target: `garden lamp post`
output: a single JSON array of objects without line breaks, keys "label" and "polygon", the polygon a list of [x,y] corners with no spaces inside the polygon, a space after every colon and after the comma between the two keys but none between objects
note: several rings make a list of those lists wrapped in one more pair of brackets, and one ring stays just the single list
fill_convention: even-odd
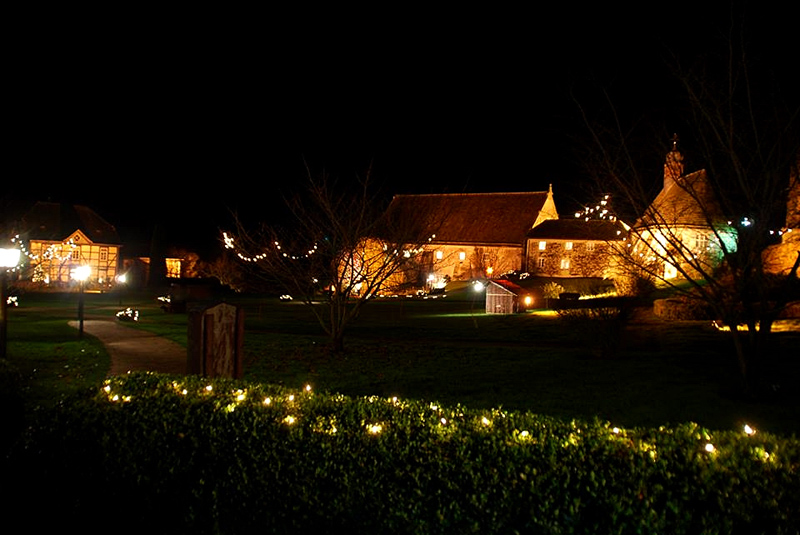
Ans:
[{"label": "garden lamp post", "polygon": [[7,280],[7,271],[16,267],[18,264],[20,256],[20,250],[16,248],[0,249],[0,359],[5,359],[7,354],[6,350],[7,344],[7,302],[8,298],[6,290]]},{"label": "garden lamp post", "polygon": [[119,293],[119,306],[122,306],[123,297],[123,293],[127,280],[127,276],[124,272],[116,277],[117,284],[117,288]]},{"label": "garden lamp post", "polygon": [[84,288],[85,282],[89,277],[91,273],[91,267],[88,265],[81,265],[73,270],[72,277],[79,282],[78,320],[79,322],[79,337],[82,338],[84,329]]}]

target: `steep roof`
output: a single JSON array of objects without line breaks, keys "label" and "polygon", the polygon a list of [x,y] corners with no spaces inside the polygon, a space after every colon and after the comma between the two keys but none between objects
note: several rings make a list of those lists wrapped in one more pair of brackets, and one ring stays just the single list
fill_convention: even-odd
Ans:
[{"label": "steep roof", "polygon": [[551,192],[490,193],[395,195],[388,210],[411,217],[415,214],[425,214],[437,221],[434,242],[439,243],[494,245],[523,245],[527,232],[544,218],[557,217]]},{"label": "steep roof", "polygon": [[66,239],[73,231],[80,230],[94,243],[121,244],[116,228],[87,206],[56,203],[50,202],[37,202],[22,218],[22,230],[28,239],[59,241]]},{"label": "steep roof", "polygon": [[705,169],[682,176],[677,180],[668,182],[634,226],[639,227],[659,226],[676,227],[708,227],[709,220],[715,224],[725,222],[724,218],[709,181]]},{"label": "steep roof", "polygon": [[576,218],[574,219],[566,219],[548,220],[535,227],[528,232],[528,238],[533,239],[567,240],[584,241],[608,241],[619,240],[625,237],[626,231],[622,223],[618,221],[604,220],[588,220]]}]

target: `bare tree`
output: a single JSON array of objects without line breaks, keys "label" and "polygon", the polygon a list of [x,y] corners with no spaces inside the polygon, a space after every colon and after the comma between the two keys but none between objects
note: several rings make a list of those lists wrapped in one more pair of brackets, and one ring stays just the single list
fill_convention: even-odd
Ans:
[{"label": "bare tree", "polygon": [[[773,74],[761,69],[769,64],[749,57],[737,33],[725,39],[723,54],[704,56],[688,69],[673,57],[673,72],[685,98],[682,120],[686,122],[685,158],[675,139],[666,159],[660,192],[654,195],[652,177],[642,170],[641,161],[633,148],[639,128],[627,125],[615,112],[611,121],[599,126],[585,114],[595,150],[590,166],[603,190],[609,191],[635,222],[619,255],[620,267],[670,288],[705,308],[730,330],[745,391],[755,395],[761,376],[761,366],[770,353],[772,324],[791,298],[798,299],[798,266],[800,255],[795,244],[790,263],[775,271],[764,263],[765,255],[781,241],[780,236],[797,224],[797,204],[790,201],[790,195],[796,195],[800,160],[799,109],[794,86],[785,94]],[[695,161],[695,172],[684,172]]]},{"label": "bare tree", "polygon": [[234,251],[254,276],[309,305],[320,325],[329,338],[331,348],[335,351],[343,351],[345,330],[358,316],[363,306],[380,292],[390,292],[407,283],[406,272],[416,274],[415,259],[435,229],[428,214],[418,213],[412,217],[387,210],[382,198],[373,188],[369,172],[348,188],[325,174],[316,179],[309,171],[305,193],[284,200],[291,220],[285,225],[262,224],[258,229],[249,228],[237,221],[235,232],[224,234],[225,246]]}]

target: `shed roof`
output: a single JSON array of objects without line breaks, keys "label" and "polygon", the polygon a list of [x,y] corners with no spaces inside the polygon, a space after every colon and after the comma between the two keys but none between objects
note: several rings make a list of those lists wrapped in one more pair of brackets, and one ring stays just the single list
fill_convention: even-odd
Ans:
[{"label": "shed roof", "polygon": [[435,214],[440,217],[433,241],[439,243],[514,245],[520,246],[525,240],[526,233],[543,217],[558,217],[553,206],[551,215],[543,214],[548,198],[552,201],[552,192],[537,192],[398,195],[393,198],[389,210],[395,210],[402,214]]},{"label": "shed roof", "polygon": [[22,230],[28,239],[59,241],[66,239],[73,232],[80,229],[93,243],[116,244],[121,244],[117,229],[88,206],[39,201],[22,218]]},{"label": "shed roof", "polygon": [[519,285],[511,281],[504,279],[494,279],[489,281],[489,283],[497,286],[515,295],[519,295],[525,292],[525,289]]}]

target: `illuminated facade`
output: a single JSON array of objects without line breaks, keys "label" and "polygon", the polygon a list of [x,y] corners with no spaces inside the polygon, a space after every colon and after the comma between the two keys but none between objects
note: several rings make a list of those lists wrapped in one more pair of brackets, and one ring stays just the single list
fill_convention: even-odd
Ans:
[{"label": "illuminated facade", "polygon": [[19,283],[34,289],[62,289],[70,286],[75,268],[89,265],[90,275],[86,282],[87,289],[102,291],[113,287],[119,272],[121,244],[116,229],[87,206],[39,202],[22,218],[20,240],[24,247],[25,257]]},{"label": "illuminated facade", "polygon": [[737,233],[724,216],[714,195],[705,169],[684,175],[683,157],[677,148],[677,140],[673,140],[673,149],[667,155],[664,167],[664,183],[661,191],[633,227],[628,244],[633,261],[646,266],[657,278],[665,281],[688,276],[694,278],[710,272],[722,261],[724,249],[733,253],[736,249]]},{"label": "illuminated facade", "polygon": [[390,209],[412,217],[428,217],[431,222],[431,238],[417,257],[416,270],[412,275],[417,285],[434,289],[442,286],[448,281],[461,281],[473,279],[498,277],[504,273],[523,269],[526,255],[526,233],[532,228],[546,220],[558,218],[551,187],[549,191],[535,192],[413,195],[399,195],[394,197]]},{"label": "illuminated facade", "polygon": [[[800,253],[800,150],[798,150],[796,161],[791,171],[787,199],[785,226],[778,231],[781,242],[765,250],[763,259],[766,269],[770,272],[784,275],[789,274]],[[794,274],[800,279],[800,270]]]},{"label": "illuminated facade", "polygon": [[612,273],[614,262],[615,243],[619,243],[627,237],[627,229],[623,223],[616,220],[559,219],[546,221],[531,230],[528,235],[526,271],[532,275],[539,276],[574,278],[613,278]]}]

